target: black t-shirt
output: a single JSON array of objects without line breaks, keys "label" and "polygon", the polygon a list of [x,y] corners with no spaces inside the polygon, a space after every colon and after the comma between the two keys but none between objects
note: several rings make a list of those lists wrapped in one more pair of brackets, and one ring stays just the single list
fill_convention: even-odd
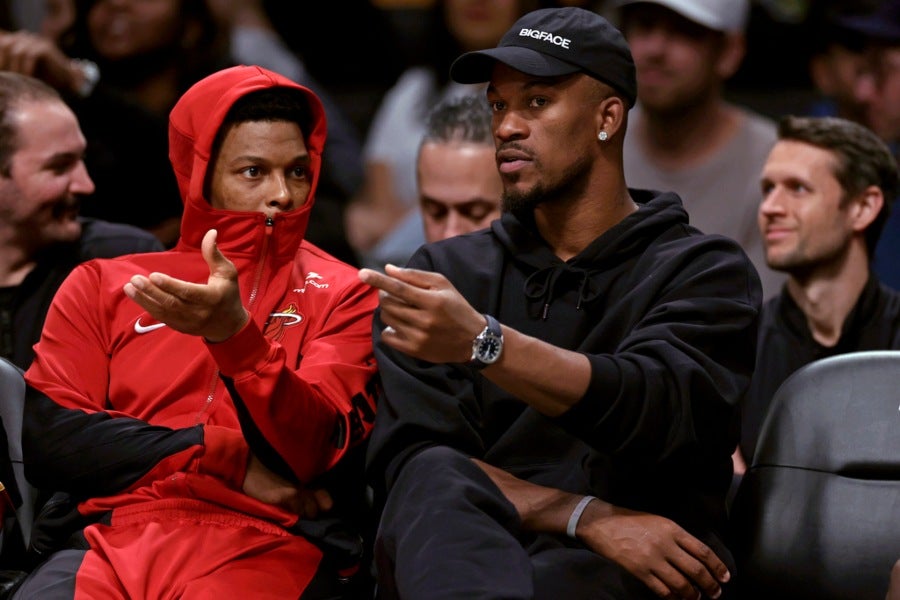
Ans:
[{"label": "black t-shirt", "polygon": [[900,294],[880,283],[876,277],[871,276],[854,307],[844,323],[838,343],[833,347],[825,347],[812,338],[805,315],[786,291],[766,302],[763,307],[760,324],[756,366],[748,392],[742,403],[741,452],[748,463],[752,460],[760,430],[773,396],[782,383],[798,369],[818,359],[856,351],[900,349]]}]

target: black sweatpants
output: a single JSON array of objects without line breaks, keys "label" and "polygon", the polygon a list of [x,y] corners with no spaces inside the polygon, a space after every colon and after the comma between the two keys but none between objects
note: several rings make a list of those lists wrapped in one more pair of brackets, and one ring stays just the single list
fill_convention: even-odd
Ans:
[{"label": "black sweatpants", "polygon": [[594,553],[579,543],[564,537],[522,532],[515,508],[482,470],[463,454],[445,447],[434,447],[422,451],[407,462],[387,498],[375,543],[375,560],[378,573],[378,596],[379,600],[487,599],[648,600],[657,598],[647,587],[616,564]]}]

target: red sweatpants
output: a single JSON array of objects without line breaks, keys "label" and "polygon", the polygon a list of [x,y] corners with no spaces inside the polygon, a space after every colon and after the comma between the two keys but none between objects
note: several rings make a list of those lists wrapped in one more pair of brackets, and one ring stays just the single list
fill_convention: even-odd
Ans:
[{"label": "red sweatpants", "polygon": [[152,510],[143,505],[114,511],[111,525],[95,525],[87,528],[84,532],[92,550],[87,552],[76,576],[75,599],[224,600],[228,598],[281,599],[296,600],[312,579],[322,557],[321,551],[305,539],[290,534],[274,524],[196,500],[168,500],[147,503]]}]

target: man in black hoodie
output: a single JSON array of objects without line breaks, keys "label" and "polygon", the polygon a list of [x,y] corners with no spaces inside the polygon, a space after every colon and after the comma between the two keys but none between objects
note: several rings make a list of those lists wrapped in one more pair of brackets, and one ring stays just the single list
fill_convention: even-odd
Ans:
[{"label": "man in black hoodie", "polygon": [[488,229],[423,246],[404,269],[388,265],[384,274],[362,269],[359,277],[382,290],[373,331],[383,388],[368,454],[368,469],[382,515],[375,544],[380,594],[385,598],[586,598],[723,597],[733,561],[723,541],[725,499],[732,473],[730,456],[737,439],[736,406],[753,370],[761,285],[748,258],[733,240],[696,231],[675,194],[628,189],[623,175],[622,142],[636,89],[633,60],[622,35],[597,13],[571,7],[534,11],[521,18],[494,49],[463,54],[453,65],[450,75],[462,84],[488,81],[498,166],[504,185],[504,214]]}]

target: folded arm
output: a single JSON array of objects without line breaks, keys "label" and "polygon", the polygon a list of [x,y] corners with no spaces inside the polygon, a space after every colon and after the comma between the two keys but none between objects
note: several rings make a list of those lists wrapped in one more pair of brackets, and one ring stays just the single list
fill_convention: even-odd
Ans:
[{"label": "folded arm", "polygon": [[[624,509],[595,498],[588,504],[577,523],[576,537],[594,552],[619,564],[662,598],[697,599],[700,591],[715,599],[721,594],[721,584],[729,581],[730,575],[725,565],[710,548],[669,519],[648,513]],[[583,496],[531,483],[481,461],[472,459],[492,480],[515,507],[527,531],[565,535],[571,513]]]}]

